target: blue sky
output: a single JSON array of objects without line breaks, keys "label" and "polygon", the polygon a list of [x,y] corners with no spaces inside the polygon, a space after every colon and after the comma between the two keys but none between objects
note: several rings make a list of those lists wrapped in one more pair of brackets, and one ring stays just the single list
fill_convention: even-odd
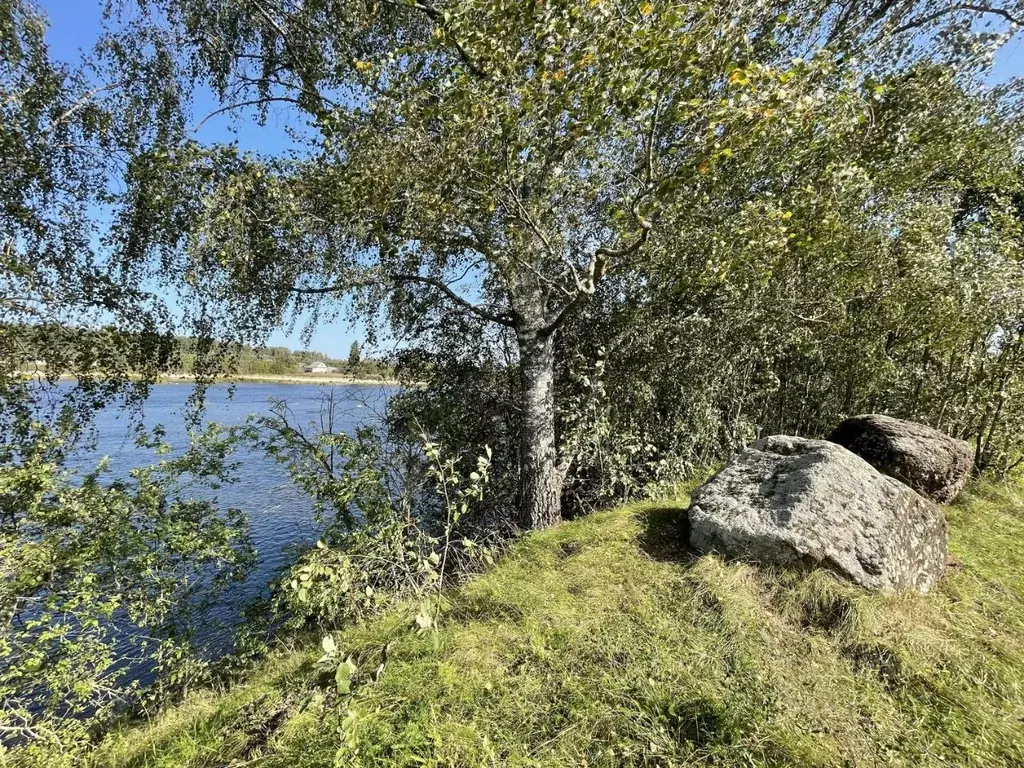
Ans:
[{"label": "blue sky", "polygon": [[[50,28],[47,37],[51,54],[56,59],[73,63],[79,59],[82,51],[88,51],[97,39],[101,26],[102,0],[35,0],[49,17]],[[284,131],[288,116],[279,110],[271,110],[266,126],[260,126],[251,121],[236,121],[226,116],[218,116],[206,122],[196,134],[199,139],[210,142],[237,140],[241,147],[267,153],[279,153],[293,145]],[[341,318],[319,323],[309,344],[304,344],[300,337],[302,326],[298,324],[293,332],[275,331],[268,341],[268,345],[320,351],[337,358],[346,358],[353,340],[364,346],[365,331],[359,324],[354,327],[342,314]],[[196,123],[200,122],[204,116],[201,102],[197,107]],[[211,97],[209,109],[215,108]]]},{"label": "blue sky", "polygon": [[[102,0],[36,0],[50,18],[48,39],[53,57],[66,61],[77,61],[81,51],[90,49],[100,30]],[[215,118],[205,123],[196,136],[209,142],[238,140],[241,147],[271,153],[281,152],[292,145],[284,130],[288,114],[272,110],[265,126],[259,126],[251,121],[234,122],[226,116]],[[267,343],[299,349],[309,348],[338,357],[345,357],[353,339],[363,343],[364,332],[361,327],[353,327],[344,319],[319,323],[308,347],[299,338],[301,326],[291,333],[275,332]],[[1024,75],[1024,32],[1020,32],[1002,48],[997,57],[990,79],[995,84],[1014,76]]]},{"label": "blue sky", "polygon": [[1002,82],[1012,77],[1024,75],[1024,32],[1018,32],[1000,51],[996,60],[991,77],[993,82]]}]

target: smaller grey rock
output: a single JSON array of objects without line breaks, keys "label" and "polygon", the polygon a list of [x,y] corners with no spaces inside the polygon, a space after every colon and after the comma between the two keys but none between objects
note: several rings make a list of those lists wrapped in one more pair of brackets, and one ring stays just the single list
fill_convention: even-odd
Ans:
[{"label": "smaller grey rock", "polygon": [[775,435],[756,442],[693,494],[689,514],[691,546],[700,553],[714,551],[734,557],[772,564],[827,567],[857,583],[874,590],[912,589],[926,593],[942,575],[947,558],[947,523],[941,509],[906,486],[878,472],[865,461],[836,443]]},{"label": "smaller grey rock", "polygon": [[829,440],[845,447],[860,456],[877,469],[901,481],[921,494],[941,503],[952,502],[966,484],[973,466],[973,454],[969,444],[922,424],[877,414],[850,417],[841,423],[830,436]]}]

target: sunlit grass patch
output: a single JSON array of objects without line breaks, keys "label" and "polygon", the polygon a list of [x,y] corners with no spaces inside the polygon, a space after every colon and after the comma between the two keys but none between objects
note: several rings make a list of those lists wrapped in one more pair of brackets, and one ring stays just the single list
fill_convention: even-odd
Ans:
[{"label": "sunlit grass patch", "polygon": [[[1024,494],[1015,488],[988,485],[973,489],[949,513],[955,567],[931,594],[873,595],[824,571],[799,572],[691,555],[683,545],[685,499],[624,507],[528,536],[495,568],[447,594],[438,630],[418,634],[411,628],[416,605],[337,635],[337,644],[368,668],[387,658],[379,680],[363,682],[349,699],[318,688],[299,660],[289,656],[289,674],[264,672],[221,697],[201,696],[141,729],[115,736],[98,764],[209,766],[437,765],[575,766],[684,765],[745,766],[1017,766],[1024,762]],[[251,736],[263,726],[239,727],[246,715],[255,721],[254,701],[270,716],[287,711],[260,742]]]}]

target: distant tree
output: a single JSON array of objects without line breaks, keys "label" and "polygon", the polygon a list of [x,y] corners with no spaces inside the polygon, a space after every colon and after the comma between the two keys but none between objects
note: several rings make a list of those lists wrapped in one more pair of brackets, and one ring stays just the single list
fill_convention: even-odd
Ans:
[{"label": "distant tree", "polygon": [[355,368],[361,363],[361,350],[358,341],[353,341],[350,347],[347,360],[349,366]]}]

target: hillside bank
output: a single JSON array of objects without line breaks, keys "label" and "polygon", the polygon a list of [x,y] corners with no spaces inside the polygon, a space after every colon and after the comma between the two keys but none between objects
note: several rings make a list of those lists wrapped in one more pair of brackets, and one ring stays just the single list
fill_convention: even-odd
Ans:
[{"label": "hillside bank", "polygon": [[111,735],[92,762],[98,766],[640,766],[1019,766],[1024,760],[1024,493],[1020,488],[986,485],[971,489],[948,511],[954,566],[931,594],[873,595],[821,571],[801,574],[686,554],[679,533],[687,499],[623,507],[528,536],[492,570],[448,594],[438,631],[414,632],[415,604],[333,637],[366,675],[348,698],[318,684],[314,664],[322,652],[318,642],[274,655],[248,679],[223,692],[203,692],[141,726]]}]

